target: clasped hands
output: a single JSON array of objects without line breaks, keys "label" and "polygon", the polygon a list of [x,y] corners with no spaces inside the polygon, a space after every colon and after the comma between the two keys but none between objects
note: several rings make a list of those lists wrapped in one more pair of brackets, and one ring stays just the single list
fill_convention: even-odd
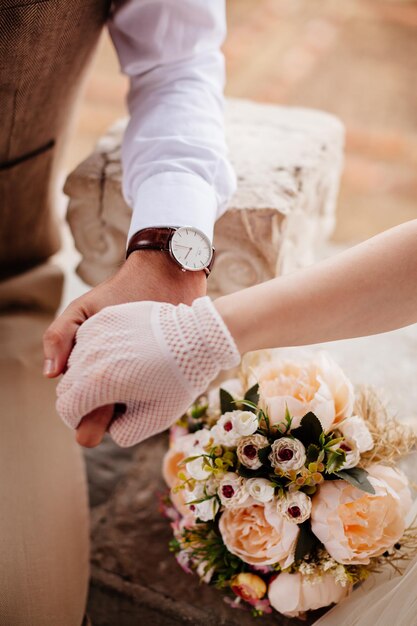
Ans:
[{"label": "clasped hands", "polygon": [[220,371],[237,365],[240,359],[238,350],[227,328],[210,299],[205,296],[207,280],[203,272],[181,272],[165,254],[158,251],[141,251],[131,255],[116,275],[73,302],[51,325],[44,335],[45,375],[52,378],[64,374],[57,388],[57,410],[66,424],[77,431],[77,442],[83,446],[94,447],[100,443],[106,430],[120,446],[129,446],[165,429],[187,409],[196,396],[203,392]]}]

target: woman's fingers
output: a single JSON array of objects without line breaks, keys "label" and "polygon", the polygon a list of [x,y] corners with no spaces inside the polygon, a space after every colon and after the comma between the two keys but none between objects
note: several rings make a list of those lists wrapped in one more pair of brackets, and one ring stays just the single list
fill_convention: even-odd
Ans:
[{"label": "woman's fingers", "polygon": [[106,405],[93,410],[88,415],[84,416],[76,430],[76,440],[79,445],[89,448],[93,448],[100,444],[106,431],[108,428],[115,412],[115,405],[111,404],[112,405]]}]

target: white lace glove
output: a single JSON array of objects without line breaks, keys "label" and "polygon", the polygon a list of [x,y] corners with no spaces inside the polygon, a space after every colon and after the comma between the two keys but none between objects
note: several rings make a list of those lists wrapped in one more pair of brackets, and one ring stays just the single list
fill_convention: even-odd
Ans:
[{"label": "white lace glove", "polygon": [[190,306],[145,301],[107,307],[84,323],[78,331],[75,346],[70,356],[68,369],[57,387],[57,410],[66,424],[75,429],[86,414],[103,405],[122,403],[126,405],[126,412],[111,423],[109,431],[113,439],[121,446],[131,446],[167,428],[184,413],[197,396],[202,393],[221,370],[236,366],[241,359],[231,334],[210,299],[202,296]]}]

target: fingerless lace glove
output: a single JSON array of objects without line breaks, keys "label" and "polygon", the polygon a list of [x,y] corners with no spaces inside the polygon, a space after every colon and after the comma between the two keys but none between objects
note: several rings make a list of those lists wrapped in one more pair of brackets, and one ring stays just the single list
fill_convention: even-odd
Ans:
[{"label": "fingerless lace glove", "polygon": [[122,446],[131,446],[167,428],[184,413],[197,396],[205,391],[212,380],[223,370],[236,366],[240,360],[240,355],[229,331],[209,297],[196,299],[192,306],[152,302],[139,302],[107,307],[81,325],[76,337],[76,344],[70,356],[68,369],[57,387],[57,410],[66,424],[74,430],[86,414],[103,405],[122,403],[126,405],[126,412],[111,423],[109,431],[115,442]]}]

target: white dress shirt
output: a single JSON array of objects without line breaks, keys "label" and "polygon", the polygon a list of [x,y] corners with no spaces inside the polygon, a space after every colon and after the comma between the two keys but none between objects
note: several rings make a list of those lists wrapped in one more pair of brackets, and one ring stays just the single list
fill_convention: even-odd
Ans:
[{"label": "white dress shirt", "polygon": [[115,3],[109,27],[112,38],[118,53],[122,69],[130,78],[128,105],[131,118],[125,134],[122,149],[123,177],[123,191],[126,201],[134,209],[128,238],[141,229],[150,226],[191,226],[201,229],[212,241],[214,222],[224,211],[235,188],[235,175],[228,161],[223,126],[224,59],[220,49],[226,33],[225,0],[130,0]]}]

